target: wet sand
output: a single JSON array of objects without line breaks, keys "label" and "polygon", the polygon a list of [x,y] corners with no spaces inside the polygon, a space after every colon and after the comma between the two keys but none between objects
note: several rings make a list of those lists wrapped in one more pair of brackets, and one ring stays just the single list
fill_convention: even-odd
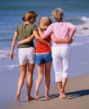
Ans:
[{"label": "wet sand", "polygon": [[50,99],[45,99],[44,96],[40,95],[40,97],[38,101],[35,100],[27,102],[23,101],[12,103],[14,104],[9,104],[1,108],[2,109],[89,109],[89,72],[88,74],[73,78],[69,79],[67,84],[66,89],[67,98],[65,99],[59,99],[58,97],[59,95],[57,86],[56,82],[52,87],[51,85],[50,94]]}]

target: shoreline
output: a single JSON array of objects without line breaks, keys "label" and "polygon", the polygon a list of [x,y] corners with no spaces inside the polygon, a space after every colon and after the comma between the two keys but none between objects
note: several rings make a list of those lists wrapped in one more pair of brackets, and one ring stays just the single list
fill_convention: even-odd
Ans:
[{"label": "shoreline", "polygon": [[67,98],[65,99],[59,99],[58,97],[59,95],[57,87],[57,84],[53,84],[55,85],[51,86],[50,91],[50,95],[51,95],[50,99],[44,99],[43,93],[42,95],[41,95],[39,100],[38,101],[34,100],[27,102],[23,101],[11,103],[1,108],[0,109],[30,109],[28,108],[35,109],[50,109],[48,108],[55,109],[53,108],[57,109],[61,108],[62,109],[87,109],[89,108],[88,104],[89,106],[89,73],[87,74],[80,76],[69,79],[67,84],[66,86],[66,90]]}]

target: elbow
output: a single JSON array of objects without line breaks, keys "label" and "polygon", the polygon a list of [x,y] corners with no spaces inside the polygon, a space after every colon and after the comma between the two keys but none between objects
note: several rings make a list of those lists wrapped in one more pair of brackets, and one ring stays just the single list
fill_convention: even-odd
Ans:
[{"label": "elbow", "polygon": [[56,42],[57,42],[57,38],[53,38],[53,41]]},{"label": "elbow", "polygon": [[73,31],[76,32],[76,26]]},{"label": "elbow", "polygon": [[74,32],[76,32],[76,28],[74,28]]},{"label": "elbow", "polygon": [[38,37],[34,37],[38,40],[40,38]]},{"label": "elbow", "polygon": [[74,34],[76,32],[76,28],[74,28],[70,31]]},{"label": "elbow", "polygon": [[43,34],[42,36],[41,34],[41,38],[44,39],[48,37],[49,36],[47,36]]},{"label": "elbow", "polygon": [[55,39],[52,41],[57,42],[57,40]]},{"label": "elbow", "polygon": [[73,32],[75,35],[76,29],[76,27]]}]

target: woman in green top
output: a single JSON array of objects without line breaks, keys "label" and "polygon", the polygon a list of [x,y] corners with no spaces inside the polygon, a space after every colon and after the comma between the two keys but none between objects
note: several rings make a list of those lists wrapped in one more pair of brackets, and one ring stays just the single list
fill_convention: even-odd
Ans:
[{"label": "woman in green top", "polygon": [[[21,71],[20,76],[18,82],[18,86],[17,93],[15,98],[16,100],[20,100],[21,90],[24,83],[24,82],[26,75],[27,69],[28,71],[28,78],[26,86],[27,84],[27,95],[26,99],[27,101],[32,100],[32,98],[30,94],[31,92],[33,80],[33,74],[35,62],[35,48],[33,42],[33,40],[29,41],[31,42],[25,43],[20,45],[18,51],[18,55],[20,67],[20,73]],[[31,11],[27,12],[25,16],[22,18],[24,22],[23,24],[19,24],[17,27],[15,32],[14,35],[11,47],[11,50],[10,57],[13,61],[14,57],[14,49],[16,44],[17,38],[19,38],[19,42],[20,41],[29,37],[33,34],[33,31],[37,30],[37,28],[35,24],[34,23],[36,20],[37,14],[35,12]]]}]

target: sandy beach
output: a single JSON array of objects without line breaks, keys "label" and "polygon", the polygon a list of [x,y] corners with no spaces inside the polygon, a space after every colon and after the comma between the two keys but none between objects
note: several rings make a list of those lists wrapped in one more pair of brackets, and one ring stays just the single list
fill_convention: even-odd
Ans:
[{"label": "sandy beach", "polygon": [[22,101],[13,103],[11,104],[9,104],[1,108],[0,109],[89,109],[89,72],[88,74],[73,78],[68,80],[67,87],[66,85],[66,90],[67,98],[65,99],[60,99],[58,98],[59,94],[58,91],[57,86],[55,83],[54,86],[51,86],[50,93],[50,99],[45,99],[44,96],[40,96],[39,100],[37,101],[34,100],[29,102]]}]

